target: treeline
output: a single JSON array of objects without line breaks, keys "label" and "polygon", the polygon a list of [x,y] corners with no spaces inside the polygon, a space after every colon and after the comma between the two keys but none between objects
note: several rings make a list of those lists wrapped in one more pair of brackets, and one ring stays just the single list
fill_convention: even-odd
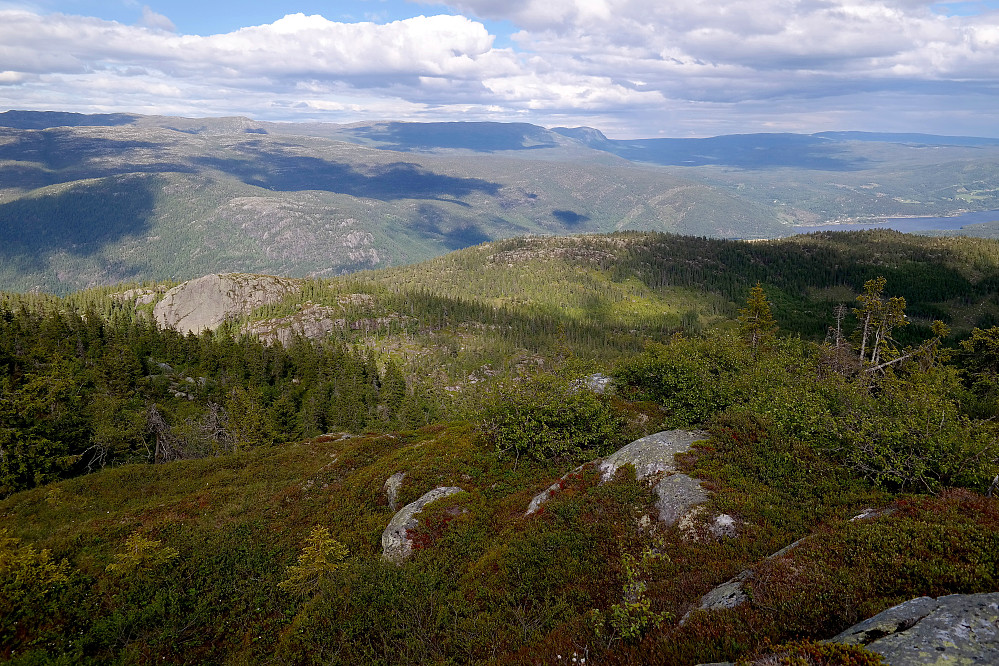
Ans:
[{"label": "treeline", "polygon": [[95,313],[51,308],[37,310],[0,306],[0,495],[114,464],[164,461],[205,456],[340,431],[355,433],[422,426],[438,418],[441,402],[409,386],[400,368],[390,360],[380,367],[372,354],[355,351],[335,342],[317,343],[299,339],[286,348],[246,337],[207,334],[185,336],[134,317],[107,320]]}]

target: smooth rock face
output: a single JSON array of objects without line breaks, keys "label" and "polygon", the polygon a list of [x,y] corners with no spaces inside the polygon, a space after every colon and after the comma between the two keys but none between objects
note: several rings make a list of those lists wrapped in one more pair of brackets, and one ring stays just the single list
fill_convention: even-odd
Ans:
[{"label": "smooth rock face", "polygon": [[832,642],[864,645],[868,650],[881,654],[890,666],[937,666],[952,665],[971,666],[999,664],[999,592],[968,595],[950,595],[934,599],[923,597],[905,602],[854,626],[833,638]]},{"label": "smooth rock face", "polygon": [[382,535],[383,559],[398,563],[405,561],[412,552],[412,542],[407,535],[408,530],[416,528],[419,524],[416,515],[427,505],[437,500],[464,491],[458,487],[438,487],[426,493],[417,500],[407,505],[397,512],[389,523]]},{"label": "smooth rock face", "polygon": [[[671,430],[646,436],[623,447],[598,463],[601,474],[601,483],[612,479],[620,467],[630,464],[635,467],[637,481],[657,473],[676,471],[674,456],[687,451],[693,443],[707,438],[705,433],[698,431]],[[684,479],[665,483],[661,490],[657,484],[656,491],[660,498],[658,505],[660,517],[674,514],[683,498],[699,497],[699,504],[707,500],[707,495],[702,489],[699,494]],[[531,501],[525,515],[532,515],[560,489],[562,481],[570,474],[577,473],[581,467],[566,475],[534,497]],[[685,511],[667,523],[671,525],[684,515]],[[695,481],[684,475],[679,475],[688,480]]]},{"label": "smooth rock face", "polygon": [[649,435],[633,442],[615,452],[601,462],[599,467],[604,481],[610,480],[620,467],[630,463],[635,467],[636,479],[639,480],[657,473],[676,471],[674,458],[676,454],[688,451],[693,443],[707,438],[705,433],[697,431],[673,430]]},{"label": "smooth rock face", "polygon": [[297,289],[292,281],[276,277],[236,274],[217,274],[206,276],[186,282],[167,291],[163,298],[155,306],[153,311],[154,319],[161,326],[172,328],[186,334],[190,332],[197,334],[205,330],[214,330],[228,318],[248,314],[257,307],[278,302],[287,294]]},{"label": "smooth rock face", "polygon": [[658,497],[656,504],[660,521],[669,526],[675,524],[695,507],[706,502],[709,498],[708,493],[700,486],[700,481],[685,474],[678,473],[665,477],[654,487],[654,491]]}]

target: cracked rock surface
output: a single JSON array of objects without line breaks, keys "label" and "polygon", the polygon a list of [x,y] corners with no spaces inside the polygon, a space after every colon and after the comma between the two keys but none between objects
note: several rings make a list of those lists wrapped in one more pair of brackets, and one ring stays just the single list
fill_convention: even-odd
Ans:
[{"label": "cracked rock surface", "polygon": [[886,662],[892,666],[939,666],[950,665],[971,666],[999,664],[999,592],[967,595],[950,595],[938,598],[921,597],[902,603],[850,628],[833,638],[832,642],[860,645],[883,656]]}]

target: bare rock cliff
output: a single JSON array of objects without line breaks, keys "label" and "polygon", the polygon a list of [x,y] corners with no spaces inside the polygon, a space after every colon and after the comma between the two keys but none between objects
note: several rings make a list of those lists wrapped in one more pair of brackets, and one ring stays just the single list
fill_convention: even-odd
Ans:
[{"label": "bare rock cliff", "polygon": [[280,301],[285,295],[298,291],[296,281],[270,276],[239,274],[213,274],[186,282],[167,291],[154,308],[154,319],[161,326],[173,328],[183,333],[193,332],[197,334],[203,331],[216,329],[227,319],[249,314],[254,308]]}]

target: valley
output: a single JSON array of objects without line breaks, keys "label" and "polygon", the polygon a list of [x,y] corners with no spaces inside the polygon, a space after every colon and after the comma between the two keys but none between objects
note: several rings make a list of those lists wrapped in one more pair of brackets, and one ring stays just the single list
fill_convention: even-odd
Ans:
[{"label": "valley", "polygon": [[[762,134],[683,140],[613,141],[592,129],[548,129],[526,124],[478,123],[377,123],[342,125],[264,123],[242,118],[195,119],[117,114],[100,116],[10,111],[0,116],[0,288],[58,293],[133,280],[185,280],[209,273],[233,271],[300,277],[326,277],[360,270],[411,264],[485,241],[533,234],[554,235],[624,231],[658,231],[715,238],[772,239],[792,234],[795,227],[834,221],[934,215],[999,208],[999,146],[989,139],[825,133],[816,135]],[[966,233],[991,237],[995,224],[983,224]]]}]

